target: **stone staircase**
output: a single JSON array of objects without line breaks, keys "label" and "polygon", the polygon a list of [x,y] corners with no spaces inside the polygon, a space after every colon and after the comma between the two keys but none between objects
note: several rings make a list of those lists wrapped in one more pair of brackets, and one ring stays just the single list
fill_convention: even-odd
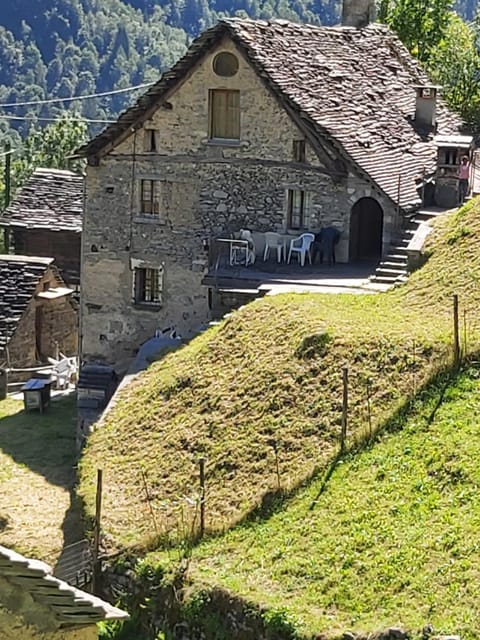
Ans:
[{"label": "stone staircase", "polygon": [[419,210],[409,218],[406,228],[403,231],[391,244],[387,253],[378,265],[374,273],[370,278],[370,282],[376,284],[393,286],[405,282],[408,278],[408,247],[422,224],[446,212],[446,210],[436,207],[427,207]]}]

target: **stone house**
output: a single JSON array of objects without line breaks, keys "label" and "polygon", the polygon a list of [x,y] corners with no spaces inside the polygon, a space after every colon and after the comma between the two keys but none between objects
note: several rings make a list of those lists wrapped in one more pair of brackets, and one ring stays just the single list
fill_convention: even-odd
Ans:
[{"label": "stone house", "polygon": [[0,545],[0,638],[11,640],[98,640],[97,623],[104,620],[123,620],[129,617],[127,613],[88,593],[84,592],[53,576],[51,568],[46,564],[37,560],[29,559]]},{"label": "stone house", "polygon": [[72,289],[66,287],[53,263],[53,259],[37,257],[10,255],[0,255],[0,367],[19,368],[31,367],[41,362],[45,362],[48,356],[54,357],[59,350],[67,355],[77,354],[78,346],[77,311],[75,302],[71,299]]},{"label": "stone house", "polygon": [[429,79],[395,35],[383,25],[369,24],[374,0],[344,1],[343,27],[321,27],[278,21],[268,22],[228,18],[202,33],[183,57],[120,118],[78,152],[88,160],[82,273],[81,340],[82,358],[117,364],[131,359],[141,343],[163,327],[173,325],[184,335],[208,318],[216,287],[201,286],[209,272],[211,253],[216,240],[246,228],[257,234],[271,231],[296,234],[335,225],[341,232],[336,261],[378,260],[403,227],[405,218],[421,206],[423,180],[435,174],[437,151],[433,136],[458,134],[459,120],[447,109]]},{"label": "stone house", "polygon": [[70,171],[45,168],[37,168],[16,195],[9,206],[0,216],[0,227],[3,227],[15,253],[21,255],[48,257],[53,257],[62,277],[69,286],[79,285],[82,222],[83,214],[83,177]]}]

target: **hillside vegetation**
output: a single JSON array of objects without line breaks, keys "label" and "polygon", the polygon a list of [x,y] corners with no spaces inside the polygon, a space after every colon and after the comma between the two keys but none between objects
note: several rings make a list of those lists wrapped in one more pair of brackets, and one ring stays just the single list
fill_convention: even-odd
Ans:
[{"label": "hillside vegetation", "polygon": [[[185,608],[195,609],[194,623],[199,629],[212,628],[225,630],[228,625],[210,604],[209,590],[224,590],[252,606],[268,611],[267,620],[277,620],[278,637],[285,638],[342,637],[342,632],[349,630],[363,635],[393,626],[400,626],[413,632],[413,637],[420,638],[422,628],[431,624],[437,634],[459,634],[463,640],[478,638],[480,587],[478,552],[480,545],[480,512],[477,498],[480,482],[478,459],[480,452],[480,369],[471,367],[447,388],[441,405],[432,420],[432,412],[442,389],[436,388],[416,406],[400,432],[386,433],[369,449],[348,457],[335,469],[325,489],[321,480],[313,482],[280,511],[269,518],[248,523],[220,538],[201,545],[193,551],[189,574],[197,589]],[[158,558],[152,557],[148,561],[156,565]]]},{"label": "hillside vegetation", "polygon": [[0,543],[21,553],[47,561],[53,565],[58,558],[63,547],[81,538],[79,505],[72,503],[76,459],[75,442],[75,400],[72,397],[52,402],[49,412],[40,415],[36,412],[24,412],[23,401],[8,399],[0,401]]},{"label": "hillside vegetation", "polygon": [[206,458],[206,526],[209,531],[229,529],[276,492],[290,491],[320,471],[338,452],[342,410],[342,368],[349,368],[349,447],[395,417],[395,413],[450,356],[452,335],[451,294],[457,292],[466,315],[464,324],[469,350],[476,348],[480,268],[478,255],[479,203],[469,205],[439,224],[430,245],[431,259],[402,288],[384,295],[368,296],[336,295],[287,295],[263,299],[249,305],[148,370],[122,392],[116,406],[89,441],[82,461],[80,490],[91,516],[93,512],[96,468],[105,471],[103,528],[114,546],[157,546],[193,536],[198,530],[198,458]]}]

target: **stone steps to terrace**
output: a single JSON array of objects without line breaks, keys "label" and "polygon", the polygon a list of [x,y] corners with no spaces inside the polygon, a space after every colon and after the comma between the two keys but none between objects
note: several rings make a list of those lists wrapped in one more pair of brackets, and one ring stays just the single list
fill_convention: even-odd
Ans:
[{"label": "stone steps to terrace", "polygon": [[401,235],[392,242],[388,251],[376,268],[374,273],[370,278],[371,283],[393,286],[405,282],[408,278],[409,273],[408,268],[409,247],[416,236],[418,236],[420,227],[426,224],[431,220],[445,213],[445,210],[435,207],[419,209],[408,221],[408,225],[403,231]]}]

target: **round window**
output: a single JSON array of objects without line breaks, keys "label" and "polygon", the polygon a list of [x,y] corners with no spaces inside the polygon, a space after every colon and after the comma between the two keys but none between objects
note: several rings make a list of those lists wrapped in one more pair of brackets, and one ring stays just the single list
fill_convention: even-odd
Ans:
[{"label": "round window", "polygon": [[237,57],[233,54],[229,52],[221,52],[214,57],[213,64],[213,69],[215,73],[219,76],[226,77],[231,77],[235,75],[238,71],[239,65]]}]

